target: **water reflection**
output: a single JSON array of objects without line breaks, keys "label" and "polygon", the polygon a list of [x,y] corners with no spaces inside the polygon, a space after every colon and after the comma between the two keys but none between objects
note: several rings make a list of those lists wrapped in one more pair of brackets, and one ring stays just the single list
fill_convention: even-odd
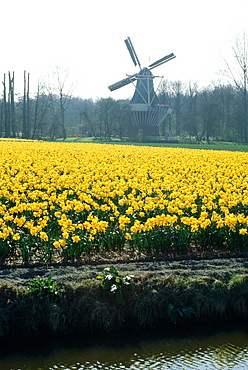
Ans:
[{"label": "water reflection", "polygon": [[83,345],[79,348],[72,342],[71,347],[64,345],[57,348],[55,344],[49,346],[49,348],[35,347],[27,349],[24,353],[20,352],[6,355],[7,347],[5,353],[2,346],[2,354],[0,358],[0,370],[30,370],[47,369],[51,370],[59,369],[74,370],[90,369],[94,370],[127,369],[134,370],[139,369],[172,370],[181,369],[185,370],[200,369],[248,369],[248,333],[240,330],[229,332],[223,332],[219,334],[208,336],[190,336],[183,338],[171,338],[167,337],[143,339],[141,338],[129,338],[129,342],[120,340],[120,338],[112,338],[113,342],[108,338],[105,344],[100,342],[96,345]]}]

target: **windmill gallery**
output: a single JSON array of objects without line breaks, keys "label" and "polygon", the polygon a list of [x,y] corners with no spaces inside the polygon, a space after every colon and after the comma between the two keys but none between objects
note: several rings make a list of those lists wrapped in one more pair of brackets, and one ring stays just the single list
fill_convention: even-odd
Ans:
[{"label": "windmill gallery", "polygon": [[142,68],[130,38],[125,39],[125,43],[129,52],[134,65],[139,67],[140,71],[125,78],[113,84],[108,87],[111,92],[131,83],[135,85],[135,91],[130,103],[133,114],[134,122],[134,129],[133,136],[137,137],[141,129],[145,136],[151,139],[155,139],[159,137],[159,128],[166,118],[172,111],[168,105],[160,105],[154,88],[153,79],[159,76],[155,76],[151,73],[151,69],[155,68],[175,58],[175,55],[172,53],[160,59],[146,67]]}]

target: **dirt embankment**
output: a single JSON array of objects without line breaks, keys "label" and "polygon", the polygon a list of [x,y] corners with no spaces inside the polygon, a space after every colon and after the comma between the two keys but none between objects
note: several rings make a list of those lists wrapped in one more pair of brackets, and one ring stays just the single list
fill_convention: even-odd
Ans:
[{"label": "dirt embankment", "polygon": [[[170,330],[177,324],[182,325],[189,323],[197,324],[205,322],[240,319],[247,322],[248,314],[247,291],[248,287],[248,256],[229,256],[214,258],[185,258],[175,259],[164,258],[160,260],[135,260],[107,259],[86,261],[77,266],[67,265],[12,267],[0,266],[0,342],[9,339],[19,339],[27,336],[33,338],[42,334],[59,336],[72,335],[85,335],[85,333],[138,328],[147,329],[164,326]],[[121,303],[101,289],[100,282],[95,279],[103,269],[113,264],[121,274],[131,274],[135,277],[133,287],[121,290]],[[24,287],[28,281],[36,280],[39,276],[44,279],[51,277],[62,288],[60,294],[37,296],[30,295]]]},{"label": "dirt embankment", "polygon": [[212,277],[218,279],[222,279],[229,276],[237,274],[248,274],[248,257],[227,257],[225,258],[197,259],[174,260],[152,261],[131,261],[114,263],[110,261],[110,263],[90,264],[86,264],[75,266],[70,265],[68,266],[59,265],[36,267],[22,267],[0,268],[0,282],[7,282],[15,285],[19,287],[25,285],[27,281],[34,280],[39,276],[45,279],[49,277],[58,282],[65,283],[79,282],[85,279],[94,279],[104,268],[114,264],[116,268],[120,273],[127,274],[131,274],[138,277],[147,274],[151,275],[157,278],[169,275],[184,277]]}]

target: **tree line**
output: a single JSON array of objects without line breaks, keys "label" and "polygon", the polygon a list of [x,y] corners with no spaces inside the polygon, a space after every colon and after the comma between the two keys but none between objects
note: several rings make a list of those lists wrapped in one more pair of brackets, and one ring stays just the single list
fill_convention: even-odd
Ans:
[{"label": "tree line", "polygon": [[197,84],[190,82],[186,85],[179,81],[170,82],[168,81],[163,81],[163,85],[160,92],[159,97],[161,104],[168,104],[173,108],[173,113],[164,124],[164,129],[182,138],[187,137],[192,140],[200,141],[204,139],[208,141],[212,139],[217,140],[243,142],[247,142],[247,110],[245,101],[247,100],[246,91],[230,84],[226,85],[222,84],[214,84],[206,88],[198,89]]},{"label": "tree line", "polygon": [[112,98],[93,100],[73,96],[72,91],[65,89],[65,81],[58,76],[56,87],[38,83],[36,93],[30,96],[30,75],[24,71],[23,82],[23,94],[15,94],[15,76],[14,72],[4,74],[2,82],[3,88],[2,97],[0,100],[0,136],[5,138],[46,139],[66,138],[68,136],[91,136],[103,138],[110,140],[113,135],[122,138],[128,136],[130,127],[132,124],[132,114],[129,106],[128,101],[117,101]]},{"label": "tree line", "polygon": [[[8,72],[2,76],[2,96],[0,100],[0,136],[8,138],[41,139],[48,139],[65,138],[69,136],[91,136],[110,141],[114,136],[122,139],[131,137],[134,123],[130,105],[128,100],[116,100],[111,97],[92,100],[73,96],[73,87],[67,87],[67,80],[68,74],[61,74],[59,68],[55,72],[55,83],[42,84],[38,81],[36,93],[31,96],[30,91],[30,75],[25,70],[23,77],[23,93],[15,95],[15,74]],[[232,51],[236,64],[230,64],[226,62],[226,74],[229,78],[230,83],[214,83],[204,88],[199,88],[196,82],[187,82],[163,80],[157,93],[160,105],[169,105],[174,113],[168,116],[160,128],[160,134],[176,136],[181,140],[185,138],[198,141],[205,140],[217,140],[243,142],[248,142],[248,112],[247,81],[248,77],[247,70],[247,38],[237,39]]]},{"label": "tree line", "polygon": [[[91,136],[108,140],[114,137],[124,138],[129,137],[132,131],[133,119],[128,100],[115,100],[111,98],[102,98],[95,101],[73,96],[65,92],[61,86],[57,94],[47,90],[42,87],[38,86],[36,94],[30,98],[29,87],[30,74],[24,74],[24,85],[23,94],[16,97],[14,91],[14,72],[3,76],[3,94],[0,104],[0,129],[1,137],[20,137],[26,139],[55,139],[59,137],[65,138],[69,136]],[[199,90],[196,83],[190,82],[186,85],[180,81],[172,81],[164,80],[158,93],[159,102],[170,106],[173,111],[172,115],[168,116],[160,129],[162,135],[169,134],[183,138],[200,141],[204,139],[208,141],[212,139],[243,142],[248,142],[247,97],[247,91],[234,85],[228,85],[216,84]]]}]

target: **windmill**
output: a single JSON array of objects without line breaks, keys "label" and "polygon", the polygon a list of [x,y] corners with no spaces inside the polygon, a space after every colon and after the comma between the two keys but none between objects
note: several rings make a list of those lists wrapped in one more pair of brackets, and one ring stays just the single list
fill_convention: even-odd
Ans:
[{"label": "windmill", "polygon": [[129,37],[125,40],[124,40],[134,65],[139,67],[140,71],[132,75],[111,85],[108,87],[111,92],[131,83],[135,84],[135,92],[130,102],[134,118],[134,122],[136,129],[136,134],[141,128],[146,136],[157,136],[159,133],[159,127],[164,121],[168,114],[171,114],[171,109],[169,106],[159,105],[158,98],[154,90],[153,79],[159,76],[154,76],[151,71],[152,69],[157,67],[170,60],[175,58],[175,55],[172,53],[164,57],[149,65],[148,67],[142,68],[130,38]]}]

